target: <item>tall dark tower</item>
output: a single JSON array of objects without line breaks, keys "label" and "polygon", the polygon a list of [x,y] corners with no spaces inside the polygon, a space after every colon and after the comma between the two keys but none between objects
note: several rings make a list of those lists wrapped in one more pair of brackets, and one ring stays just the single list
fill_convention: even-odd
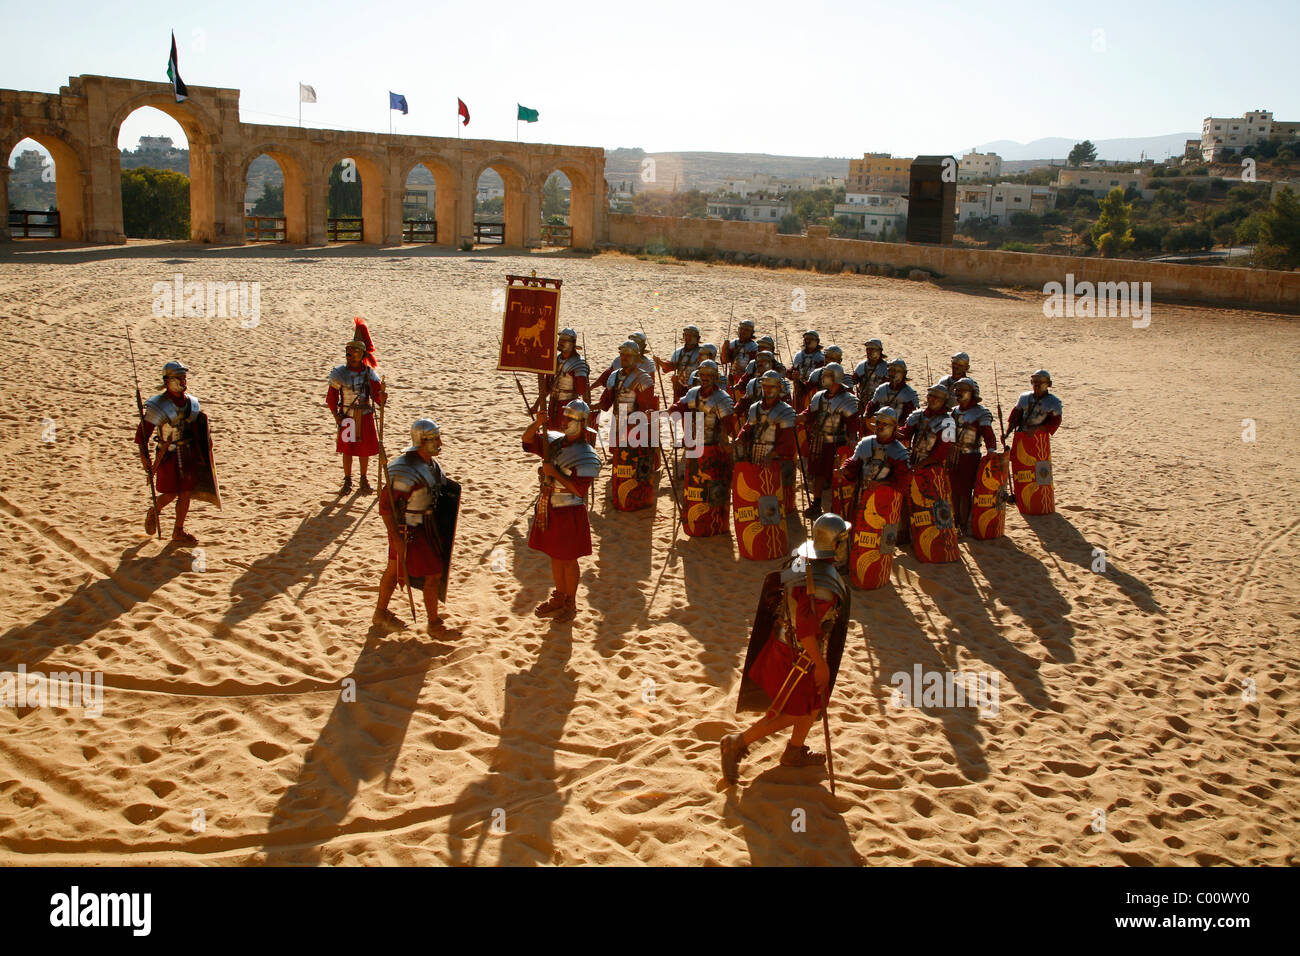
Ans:
[{"label": "tall dark tower", "polygon": [[910,242],[948,245],[952,243],[955,227],[956,203],[956,186],[958,162],[954,156],[916,156],[911,165],[906,241]]}]

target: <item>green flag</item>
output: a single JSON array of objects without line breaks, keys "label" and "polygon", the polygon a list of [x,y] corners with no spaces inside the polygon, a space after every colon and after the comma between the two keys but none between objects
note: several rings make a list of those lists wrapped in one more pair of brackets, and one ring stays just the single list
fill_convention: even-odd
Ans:
[{"label": "green flag", "polygon": [[539,115],[537,110],[524,107],[524,106],[517,104],[518,111],[516,119],[528,122],[537,122]]}]

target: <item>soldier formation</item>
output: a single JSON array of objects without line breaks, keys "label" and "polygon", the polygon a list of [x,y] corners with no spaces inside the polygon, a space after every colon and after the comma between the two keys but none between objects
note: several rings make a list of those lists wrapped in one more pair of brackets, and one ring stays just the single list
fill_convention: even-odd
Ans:
[{"label": "soldier formation", "polygon": [[[793,733],[780,762],[788,766],[822,765],[830,755],[815,753],[803,742],[829,699],[841,656],[852,587],[871,590],[889,581],[896,544],[910,540],[920,561],[957,561],[959,535],[984,540],[1002,535],[1007,502],[1029,516],[1054,511],[1049,439],[1061,425],[1062,407],[1046,370],[1035,371],[1006,421],[985,406],[966,352],[951,356],[951,372],[927,388],[924,403],[910,384],[905,361],[887,357],[881,339],[867,339],[865,357],[848,373],[839,346],[822,346],[817,330],[805,331],[802,348],[782,364],[774,340],[746,318],[719,350],[689,324],[670,359],[654,357],[642,332],[632,332],[594,384],[604,392],[592,408],[589,367],[572,327],[558,331],[556,372],[541,376],[521,449],[542,459],[528,546],[550,557],[554,589],[534,614],[562,622],[575,618],[580,559],[593,553],[588,512],[602,463],[592,442],[600,410],[611,414],[611,502],[617,511],[639,510],[655,504],[664,452],[648,417],[663,408],[669,419],[674,467],[682,450],[685,465],[666,469],[681,527],[693,538],[733,532],[742,558],[785,561],[766,578],[744,667],[740,709],[763,712],[756,724],[721,741],[723,777],[735,783],[742,757],[757,740],[790,727]],[[411,444],[391,460],[383,448],[383,414],[388,399],[367,327],[357,318],[355,337],[344,345],[345,362],[329,372],[326,404],[335,421],[344,477],[340,496],[352,493],[353,458],[359,459],[360,494],[370,494],[368,459],[379,456],[379,511],[388,533],[388,553],[372,624],[386,629],[406,626],[388,607],[397,587],[405,587],[414,619],[414,590],[421,590],[430,634],[443,627],[438,603],[445,600],[461,488],[441,467],[442,434],[434,420],[422,416],[410,428]],[[144,530],[157,534],[163,508],[175,501],[174,544],[198,543],[183,527],[193,497],[221,506],[207,419],[187,387],[187,367],[170,361],[163,368],[161,392],[140,403],[136,442],[152,493]],[[785,518],[795,516],[796,475],[801,475],[809,540],[790,552]],[[671,380],[671,403],[660,375]]]}]

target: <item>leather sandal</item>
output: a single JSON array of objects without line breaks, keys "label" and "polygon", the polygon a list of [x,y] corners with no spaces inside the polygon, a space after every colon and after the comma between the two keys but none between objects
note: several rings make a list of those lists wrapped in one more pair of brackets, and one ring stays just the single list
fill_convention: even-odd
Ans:
[{"label": "leather sandal", "polygon": [[806,745],[797,747],[788,744],[780,759],[780,765],[786,767],[824,766],[826,758],[824,754],[811,751]]},{"label": "leather sandal", "polygon": [[748,746],[743,744],[743,735],[738,733],[723,736],[720,741],[721,758],[723,774],[728,783],[735,784],[738,780],[739,766],[741,759],[748,754]]},{"label": "leather sandal", "polygon": [[159,516],[158,511],[151,507],[147,511],[144,527],[147,535],[152,536],[157,533],[158,528]]},{"label": "leather sandal", "polygon": [[549,599],[538,605],[534,612],[537,617],[550,617],[560,612],[564,607],[566,602],[564,596],[557,590],[553,590]]}]

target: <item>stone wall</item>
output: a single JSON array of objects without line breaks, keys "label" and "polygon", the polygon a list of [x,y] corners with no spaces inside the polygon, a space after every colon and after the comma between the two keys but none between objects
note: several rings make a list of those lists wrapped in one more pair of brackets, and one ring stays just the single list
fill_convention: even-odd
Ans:
[{"label": "stone wall", "polygon": [[1048,282],[1064,282],[1068,272],[1078,282],[1150,282],[1154,301],[1178,301],[1300,313],[1300,271],[1284,272],[1233,267],[1197,266],[1118,259],[1061,256],[829,238],[825,227],[811,227],[807,237],[777,234],[776,224],[612,214],[608,215],[609,245],[638,253],[644,248],[692,254],[735,254],[739,260],[763,265],[820,268],[827,271],[884,272],[905,275],[916,269],[961,282],[992,286],[1027,286],[1041,289]]}]

